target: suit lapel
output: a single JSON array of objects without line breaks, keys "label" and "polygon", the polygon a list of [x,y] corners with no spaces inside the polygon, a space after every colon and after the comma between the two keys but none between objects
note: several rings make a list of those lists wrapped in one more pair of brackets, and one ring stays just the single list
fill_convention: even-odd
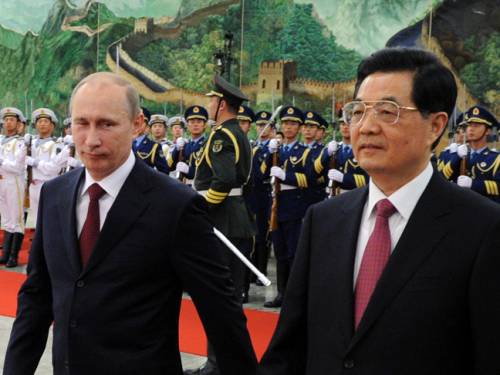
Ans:
[{"label": "suit lapel", "polygon": [[369,329],[410,279],[425,259],[432,253],[449,229],[449,221],[443,220],[443,217],[451,212],[450,197],[448,183],[434,172],[429,184],[422,195],[413,212],[401,236],[373,293],[364,315],[349,347],[351,349]]},{"label": "suit lapel", "polygon": [[[74,270],[78,275],[81,270],[81,260],[80,256],[76,226],[76,204],[79,185],[84,175],[84,168],[82,168],[72,173],[70,182],[64,186],[64,190],[60,197],[59,210],[59,214],[61,218],[61,222],[63,228],[62,232],[64,244],[64,247],[67,251],[67,255]],[[65,222],[68,225],[64,225]]]},{"label": "suit lapel", "polygon": [[144,193],[151,188],[151,183],[150,179],[152,171],[140,160],[136,159],[135,165],[120,191],[108,213],[94,250],[91,255],[88,263],[80,276],[84,276],[103,260],[107,254],[111,251],[118,241],[123,238],[143,212],[144,212],[150,203],[144,197]]},{"label": "suit lapel", "polygon": [[[339,309],[339,329],[342,335],[344,342],[346,348],[353,337],[353,273],[355,255],[358,235],[358,231],[351,229],[359,227],[368,189],[365,187],[352,192],[350,197],[346,201],[341,210],[341,214],[336,219],[334,224],[328,222],[328,226],[331,226],[336,229],[328,231],[330,238],[324,243],[330,243],[335,244],[335,249],[325,256],[331,263],[328,268],[332,270],[329,274],[331,277],[327,284],[334,286],[334,294],[330,300],[333,301],[338,301],[338,304],[328,304],[332,310],[329,316],[333,316],[335,310]],[[345,236],[341,237],[343,233]]]}]

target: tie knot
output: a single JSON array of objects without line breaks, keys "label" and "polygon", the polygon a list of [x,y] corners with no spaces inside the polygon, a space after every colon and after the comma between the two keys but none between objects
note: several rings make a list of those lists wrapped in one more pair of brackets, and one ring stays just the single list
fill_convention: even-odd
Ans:
[{"label": "tie knot", "polygon": [[376,204],[376,212],[377,216],[381,216],[385,218],[388,218],[393,215],[396,211],[396,209],[388,199],[383,199]]},{"label": "tie knot", "polygon": [[99,200],[106,192],[105,191],[99,184],[95,183],[93,183],[88,189],[89,196],[91,201]]}]

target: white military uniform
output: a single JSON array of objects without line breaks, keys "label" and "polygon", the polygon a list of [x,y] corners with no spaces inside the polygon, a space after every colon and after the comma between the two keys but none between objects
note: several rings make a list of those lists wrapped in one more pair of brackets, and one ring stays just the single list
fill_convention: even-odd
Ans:
[{"label": "white military uniform", "polygon": [[35,224],[36,224],[37,215],[40,193],[43,183],[58,176],[60,172],[66,165],[68,153],[64,151],[58,152],[60,148],[53,138],[47,138],[41,139],[37,138],[32,142],[31,155],[35,162],[32,168],[32,181],[29,187],[30,209],[30,216]]},{"label": "white military uniform", "polygon": [[3,138],[0,145],[0,159],[1,163],[0,168],[0,211],[2,227],[5,231],[12,233],[24,233],[24,214],[23,210],[24,206],[25,186],[25,166],[26,148],[23,139],[16,135]]}]

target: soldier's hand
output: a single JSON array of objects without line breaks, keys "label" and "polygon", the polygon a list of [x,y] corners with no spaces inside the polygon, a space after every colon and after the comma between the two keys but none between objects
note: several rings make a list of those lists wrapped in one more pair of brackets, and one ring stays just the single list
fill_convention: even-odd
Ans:
[{"label": "soldier's hand", "polygon": [[337,142],[333,140],[329,142],[327,148],[328,155],[331,156],[337,151],[339,146]]},{"label": "soldier's hand", "polygon": [[276,153],[278,149],[279,145],[279,143],[278,139],[272,139],[269,141],[268,148],[269,151],[272,155],[272,153]]},{"label": "soldier's hand", "polygon": [[189,171],[189,165],[184,162],[181,161],[177,163],[176,168],[176,172],[181,172],[179,173],[187,174]]},{"label": "soldier's hand", "polygon": [[462,175],[458,177],[457,181],[457,185],[466,188],[471,188],[472,184],[472,178],[468,176]]},{"label": "soldier's hand", "polygon": [[63,140],[64,144],[67,145],[71,145],[73,144],[73,140],[72,135],[66,135]]},{"label": "soldier's hand", "polygon": [[284,181],[286,177],[286,175],[285,171],[281,168],[276,166],[273,166],[270,171],[270,175],[271,177],[275,177],[281,180],[282,181]]},{"label": "soldier's hand", "polygon": [[24,137],[24,142],[27,146],[28,145],[30,144],[32,139],[32,135],[28,133],[29,134],[25,134]]},{"label": "soldier's hand", "polygon": [[176,140],[176,149],[179,150],[184,148],[186,142],[184,138],[181,137]]},{"label": "soldier's hand", "polygon": [[331,180],[336,181],[340,183],[342,183],[344,178],[344,174],[338,170],[336,169],[330,169],[328,172],[328,178]]},{"label": "soldier's hand", "polygon": [[457,153],[460,158],[465,158],[467,156],[468,152],[468,148],[466,144],[463,144],[457,147]]},{"label": "soldier's hand", "polygon": [[75,168],[79,167],[81,165],[80,161],[79,161],[73,157],[68,157],[67,163],[69,167]]},{"label": "soldier's hand", "polygon": [[37,167],[39,163],[39,160],[35,158],[29,156],[27,157],[26,158],[26,163],[28,166]]},{"label": "soldier's hand", "polygon": [[449,152],[452,153],[457,153],[458,148],[458,144],[456,143],[451,143],[449,146]]}]

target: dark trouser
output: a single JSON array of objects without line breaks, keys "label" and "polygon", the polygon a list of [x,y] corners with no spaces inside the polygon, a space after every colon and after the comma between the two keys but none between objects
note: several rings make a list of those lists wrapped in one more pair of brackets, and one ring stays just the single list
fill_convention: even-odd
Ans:
[{"label": "dark trouser", "polygon": [[[224,261],[230,270],[235,289],[235,294],[241,302],[245,285],[246,267],[236,255],[235,255],[226,247],[224,254]],[[248,259],[252,250],[253,238],[228,238],[233,245],[238,248]],[[216,369],[218,368],[214,349],[209,340],[207,343],[207,361],[206,366]]]},{"label": "dark trouser", "polygon": [[285,293],[289,274],[292,266],[295,255],[297,249],[300,232],[301,230],[302,220],[294,220],[279,222],[277,230],[272,232],[272,238],[274,250],[277,262],[277,280],[278,296],[282,297]]}]

